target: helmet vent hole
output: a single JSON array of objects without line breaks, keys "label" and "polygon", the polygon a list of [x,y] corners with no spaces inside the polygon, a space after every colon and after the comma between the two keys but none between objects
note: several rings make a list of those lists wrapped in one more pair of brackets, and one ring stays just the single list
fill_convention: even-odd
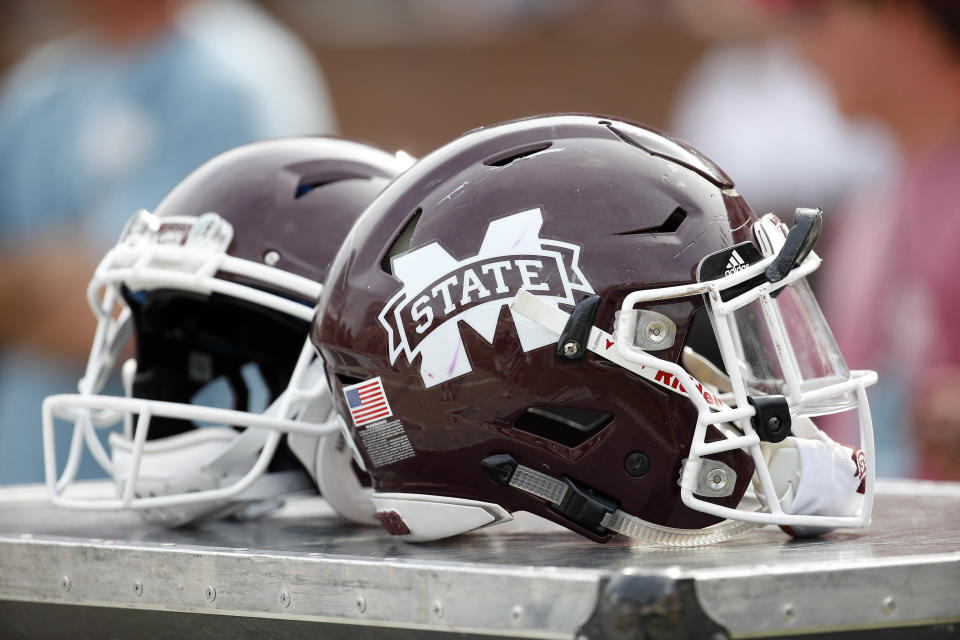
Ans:
[{"label": "helmet vent hole", "polygon": [[514,421],[514,428],[536,435],[561,445],[572,448],[581,444],[596,434],[612,421],[613,415],[609,413],[590,409],[563,407],[530,407]]},{"label": "helmet vent hole", "polygon": [[336,173],[328,172],[323,174],[317,175],[306,176],[298,183],[295,194],[295,199],[298,199],[319,188],[341,181],[357,179],[369,179],[370,176],[354,172],[338,172]]},{"label": "helmet vent hole", "polygon": [[483,161],[483,164],[487,166],[502,167],[508,165],[516,160],[534,155],[547,149],[552,146],[552,142],[542,142],[534,144],[516,148],[510,150],[503,155],[494,156]]},{"label": "helmet vent hole", "polygon": [[676,207],[660,225],[623,232],[615,234],[620,236],[665,233],[672,233],[677,231],[687,216],[686,211],[680,207]]},{"label": "helmet vent hole", "polygon": [[387,252],[381,262],[381,268],[385,272],[393,276],[393,271],[391,261],[394,256],[399,255],[408,251],[411,243],[412,237],[419,222],[423,212],[422,208],[417,208],[397,236],[393,244]]},{"label": "helmet vent hole", "polygon": [[365,379],[345,375],[339,374],[335,374],[338,380],[342,386],[350,386],[361,383]]}]

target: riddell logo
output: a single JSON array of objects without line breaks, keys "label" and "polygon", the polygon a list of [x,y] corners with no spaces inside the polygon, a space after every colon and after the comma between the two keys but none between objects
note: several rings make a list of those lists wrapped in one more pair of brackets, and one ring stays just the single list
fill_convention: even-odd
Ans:
[{"label": "riddell logo", "polygon": [[724,277],[745,269],[748,265],[741,257],[735,249],[731,255],[726,265],[726,269],[724,272]]},{"label": "riddell logo", "polygon": [[[430,387],[472,371],[457,325],[461,319],[492,344],[501,307],[510,303],[521,288],[556,304],[574,304],[574,292],[594,293],[578,267],[580,246],[539,237],[542,220],[541,209],[533,209],[495,220],[489,224],[477,256],[457,261],[437,242],[395,257],[392,261],[393,274],[405,284],[378,316],[388,335],[391,364],[403,353],[411,364],[418,354],[422,356],[420,370],[424,385]],[[556,342],[556,335],[511,311],[522,347],[525,352]]]}]

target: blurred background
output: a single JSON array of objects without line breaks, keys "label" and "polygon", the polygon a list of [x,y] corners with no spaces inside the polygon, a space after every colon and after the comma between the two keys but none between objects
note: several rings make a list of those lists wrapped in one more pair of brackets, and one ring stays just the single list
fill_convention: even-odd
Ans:
[{"label": "blurred background", "polygon": [[[75,391],[95,326],[84,299],[86,280],[136,208],[152,208],[179,179],[214,154],[254,139],[308,133],[334,133],[421,155],[474,127],[538,113],[584,111],[616,115],[666,129],[703,150],[730,174],[758,213],[774,211],[789,221],[796,206],[823,206],[828,214],[817,293],[851,367],[879,369],[882,383],[871,394],[881,475],[960,480],[960,338],[960,298],[953,274],[960,268],[960,130],[960,10],[952,0],[318,0],[207,1],[195,0],[4,0],[0,13],[0,483],[42,481],[39,406],[45,394]],[[836,419],[826,425],[835,439],[855,438],[850,425]]]}]

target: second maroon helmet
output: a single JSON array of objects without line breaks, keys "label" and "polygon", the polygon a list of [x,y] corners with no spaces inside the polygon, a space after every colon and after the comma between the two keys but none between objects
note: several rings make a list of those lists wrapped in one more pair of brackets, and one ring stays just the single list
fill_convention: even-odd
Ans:
[{"label": "second maroon helmet", "polygon": [[620,532],[683,545],[722,540],[766,521],[796,527],[864,524],[870,505],[856,498],[838,508],[797,508],[813,481],[799,482],[801,439],[825,443],[809,417],[859,407],[872,377],[848,372],[802,278],[820,262],[811,249],[820,228],[819,211],[801,212],[792,231],[770,215],[759,221],[724,172],[694,149],[656,131],[620,119],[558,114],[478,129],[428,155],[389,185],[365,212],[334,261],[311,334],[324,362],[335,402],[374,481],[378,517],[390,532],[412,540],[436,539],[506,520],[514,510],[533,512],[600,542]]},{"label": "second maroon helmet", "polygon": [[[331,261],[362,211],[402,166],[394,156],[364,144],[337,138],[305,137],[264,141],[236,148],[209,160],[174,187],[153,212],[137,211],[117,244],[100,263],[90,285],[91,305],[100,322],[79,394],[48,397],[43,410],[48,478],[54,503],[77,508],[130,508],[169,526],[244,511],[254,513],[276,504],[287,494],[319,485],[340,514],[360,522],[374,520],[373,508],[351,469],[352,456],[339,439],[339,421],[330,418],[331,403],[308,336],[309,324]],[[75,476],[84,445],[116,483],[117,496],[101,500],[76,499],[65,491]],[[56,469],[54,417],[73,422],[73,440],[61,475]],[[126,397],[102,394],[103,384],[114,369],[121,369]],[[115,367],[129,337],[135,337],[136,356]],[[109,447],[104,447],[94,430],[116,427],[122,428],[109,434]]]}]

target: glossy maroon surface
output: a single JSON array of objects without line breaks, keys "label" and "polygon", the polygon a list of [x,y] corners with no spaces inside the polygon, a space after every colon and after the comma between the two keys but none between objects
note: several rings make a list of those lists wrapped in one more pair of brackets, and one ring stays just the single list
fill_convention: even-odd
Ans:
[{"label": "glossy maroon surface", "polygon": [[[409,251],[437,242],[457,261],[476,255],[491,221],[538,207],[544,216],[540,237],[579,245],[579,267],[602,301],[594,325],[609,331],[624,296],[631,291],[693,282],[698,262],[706,255],[749,238],[754,215],[722,170],[689,147],[641,126],[600,116],[565,115],[536,118],[474,130],[427,156],[391,183],[366,211],[334,261],[311,335],[324,358],[339,410],[350,420],[340,380],[381,377],[395,416],[402,420],[416,456],[371,469],[377,490],[445,495],[497,503],[508,509],[534,512],[593,537],[549,509],[543,501],[515,489],[493,485],[479,463],[489,455],[508,453],[525,465],[555,476],[566,475],[617,500],[623,510],[651,522],[674,527],[701,528],[717,520],[682,505],[677,480],[692,437],[696,415],[691,403],[591,353],[580,361],[563,360],[556,355],[556,343],[524,353],[507,306],[502,307],[492,344],[462,321],[458,330],[473,372],[427,388],[422,380],[418,357],[411,364],[402,353],[391,365],[387,334],[377,317],[403,284],[384,269],[384,257],[417,210],[423,211],[410,239]],[[578,446],[570,447],[514,427],[515,421],[531,406],[557,406],[592,409],[614,415],[607,426]],[[656,355],[677,362],[692,313],[704,304],[698,296],[652,307],[673,319],[679,329],[675,346]],[[719,502],[734,507],[745,489],[753,464],[739,452],[717,456],[738,471],[737,491]],[[631,477],[623,466],[628,455],[639,450],[651,459],[650,471],[642,477]],[[654,232],[680,207],[686,215],[674,232]],[[404,329],[414,335],[417,324],[407,317]]]}]

